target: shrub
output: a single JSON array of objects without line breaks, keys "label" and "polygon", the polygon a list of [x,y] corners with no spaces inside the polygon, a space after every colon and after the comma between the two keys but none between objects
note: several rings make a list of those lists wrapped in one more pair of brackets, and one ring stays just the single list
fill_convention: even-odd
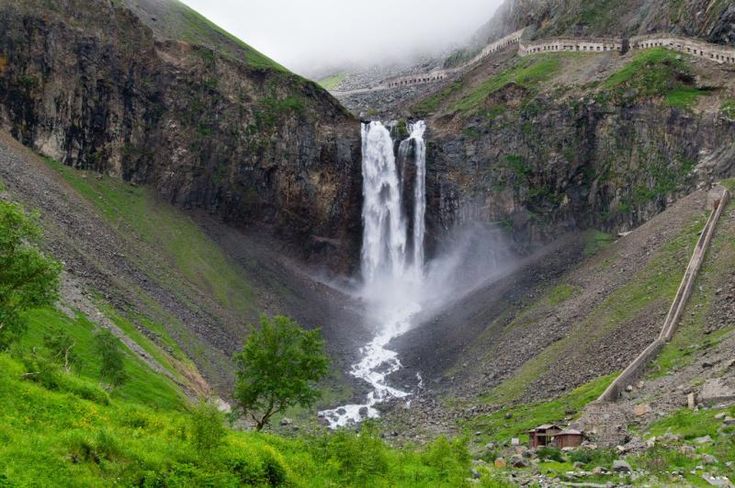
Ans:
[{"label": "shrub", "polygon": [[75,342],[71,336],[62,328],[57,326],[48,331],[44,336],[44,345],[50,354],[50,358],[63,366],[66,371],[70,371],[73,368],[79,366],[79,359],[74,350]]},{"label": "shrub", "polygon": [[539,448],[537,452],[539,459],[544,460],[551,460],[559,462],[564,462],[564,456],[561,450],[555,447],[549,446],[544,446]]},{"label": "shrub", "polygon": [[127,380],[127,376],[124,366],[124,356],[120,346],[119,340],[113,336],[111,332],[103,329],[98,332],[95,339],[95,343],[97,351],[101,358],[100,377],[102,381],[106,381],[110,386],[115,387],[122,385]]},{"label": "shrub", "polygon": [[191,416],[191,437],[193,445],[200,450],[210,450],[220,445],[226,433],[223,421],[223,416],[218,410],[216,406],[206,401],[201,401],[193,410]]}]

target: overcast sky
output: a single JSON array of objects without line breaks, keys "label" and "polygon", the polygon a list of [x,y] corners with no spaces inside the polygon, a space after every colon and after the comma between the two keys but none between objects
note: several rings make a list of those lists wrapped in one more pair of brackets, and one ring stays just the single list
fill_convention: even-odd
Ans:
[{"label": "overcast sky", "polygon": [[362,64],[368,64],[394,58],[398,60],[418,53],[445,48],[463,41],[490,18],[502,0],[182,0],[187,4],[244,41],[291,69],[303,74],[313,74],[316,68],[324,66],[338,66],[349,61]]}]

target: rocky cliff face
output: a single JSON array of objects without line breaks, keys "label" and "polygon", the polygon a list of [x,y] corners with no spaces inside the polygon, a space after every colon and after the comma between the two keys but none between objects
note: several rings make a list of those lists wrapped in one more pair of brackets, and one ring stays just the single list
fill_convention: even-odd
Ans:
[{"label": "rocky cliff face", "polygon": [[[359,246],[360,208],[359,125],[335,100],[314,84],[289,73],[251,50],[239,58],[233,49],[222,51],[178,39],[163,38],[142,22],[139,14],[116,2],[102,1],[36,2],[29,0],[21,2],[0,1],[0,123],[23,143],[66,164],[120,176],[126,180],[153,185],[162,197],[185,208],[203,208],[235,225],[263,224],[303,250],[303,257],[323,256],[334,268],[348,269]],[[166,18],[146,18],[148,23],[163,22]],[[197,29],[212,28],[207,23]]]},{"label": "rocky cliff face", "polygon": [[534,37],[567,36],[601,36],[606,35],[618,37],[639,35],[660,32],[671,32],[682,35],[701,38],[713,43],[728,44],[735,42],[735,5],[725,0],[686,0],[674,2],[665,0],[508,0],[499,9],[494,18],[480,29],[476,37],[479,43],[485,43],[488,38],[495,38],[527,26],[531,27],[529,34]]},{"label": "rocky cliff face", "polygon": [[626,231],[638,226],[696,187],[735,174],[731,142],[735,134],[735,124],[729,110],[733,89],[729,68],[712,63],[692,61],[662,50],[625,55],[552,55],[526,59],[510,58],[495,66],[485,63],[415,108],[433,107],[428,150],[429,228],[435,240],[456,223],[474,219],[498,223],[510,231],[520,248],[532,247],[534,243],[548,242],[566,231],[593,227],[609,231]]}]

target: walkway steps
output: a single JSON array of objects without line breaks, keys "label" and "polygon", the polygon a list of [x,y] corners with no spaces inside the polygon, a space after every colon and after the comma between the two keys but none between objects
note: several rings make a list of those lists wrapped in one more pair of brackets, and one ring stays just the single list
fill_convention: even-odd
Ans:
[{"label": "walkway steps", "polygon": [[613,402],[619,399],[624,389],[635,382],[643,373],[648,365],[673,336],[693,289],[698,274],[704,261],[705,255],[714,235],[715,230],[720,217],[729,200],[730,194],[726,188],[714,190],[718,192],[713,204],[713,208],[695,248],[673,302],[664,321],[662,329],[659,335],[609,386],[596,401],[599,402]]}]

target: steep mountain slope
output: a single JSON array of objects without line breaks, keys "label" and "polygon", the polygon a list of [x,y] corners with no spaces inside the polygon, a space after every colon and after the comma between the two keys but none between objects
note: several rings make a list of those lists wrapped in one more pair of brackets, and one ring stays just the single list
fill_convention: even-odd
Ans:
[{"label": "steep mountain slope", "polygon": [[347,357],[357,346],[351,340],[359,340],[359,329],[349,331],[341,326],[343,322],[360,323],[350,312],[348,300],[314,281],[293,263],[283,257],[285,247],[263,234],[244,233],[207,216],[184,213],[156,196],[152,189],[133,185],[92,171],[74,170],[50,159],[43,160],[6,134],[0,133],[0,177],[9,196],[42,214],[49,250],[64,263],[66,270],[61,304],[70,310],[83,311],[93,322],[109,327],[117,327],[137,342],[147,343],[146,353],[173,373],[175,381],[193,396],[208,393],[226,396],[230,393],[233,365],[229,356],[240,347],[252,324],[261,313],[290,314],[307,327],[322,326],[338,371],[346,367]]},{"label": "steep mountain slope", "polygon": [[163,198],[181,207],[203,209],[237,226],[265,224],[286,240],[290,240],[302,258],[319,255],[335,269],[349,269],[356,255],[359,226],[359,126],[332,97],[315,84],[295,76],[225,34],[176,1],[131,3],[132,7],[104,1],[40,2],[0,1],[0,122],[25,144],[68,165],[118,176],[125,180],[152,185]]},{"label": "steep mountain slope", "polygon": [[735,42],[735,7],[728,0],[687,0],[675,2],[660,0],[508,0],[498,10],[495,16],[476,35],[478,41],[484,43],[488,40],[531,25],[534,37],[569,36],[631,36],[656,32],[671,32],[704,39],[715,43],[726,44]]}]

